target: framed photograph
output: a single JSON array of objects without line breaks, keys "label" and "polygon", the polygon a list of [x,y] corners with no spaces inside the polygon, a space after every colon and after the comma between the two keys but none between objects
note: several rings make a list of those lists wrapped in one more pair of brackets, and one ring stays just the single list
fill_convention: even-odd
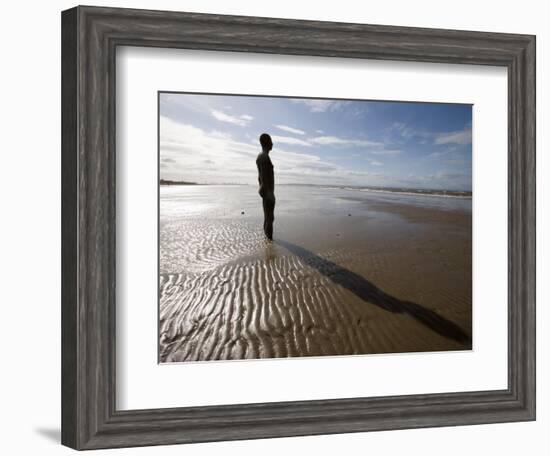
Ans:
[{"label": "framed photograph", "polygon": [[377,101],[159,92],[159,115],[159,362],[164,363],[198,361],[459,350],[471,350],[472,290],[472,131],[472,105],[458,104]]},{"label": "framed photograph", "polygon": [[62,443],[75,450],[535,420],[535,36],[92,7],[78,7],[62,12]]}]

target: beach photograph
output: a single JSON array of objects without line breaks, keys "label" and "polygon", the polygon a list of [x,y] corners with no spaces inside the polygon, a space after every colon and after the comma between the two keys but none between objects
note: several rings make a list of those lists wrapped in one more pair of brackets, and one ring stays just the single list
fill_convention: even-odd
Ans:
[{"label": "beach photograph", "polygon": [[336,99],[158,92],[159,229],[159,331],[158,350],[160,363],[215,361],[472,350],[472,105],[466,104]]}]

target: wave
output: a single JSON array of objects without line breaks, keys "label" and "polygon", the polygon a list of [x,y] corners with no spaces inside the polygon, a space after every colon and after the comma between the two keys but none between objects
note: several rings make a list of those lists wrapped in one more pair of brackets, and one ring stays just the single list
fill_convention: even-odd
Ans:
[{"label": "wave", "polygon": [[468,191],[442,190],[422,189],[400,188],[384,188],[368,187],[332,186],[324,188],[327,188],[374,193],[397,194],[401,195],[418,196],[443,197],[446,198],[472,199],[472,192]]}]

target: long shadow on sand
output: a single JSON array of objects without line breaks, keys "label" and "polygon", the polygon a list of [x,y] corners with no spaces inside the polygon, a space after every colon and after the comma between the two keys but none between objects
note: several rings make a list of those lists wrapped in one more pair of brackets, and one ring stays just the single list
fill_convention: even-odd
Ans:
[{"label": "long shadow on sand", "polygon": [[388,294],[363,277],[328,260],[323,258],[304,248],[283,240],[276,240],[275,243],[285,248],[298,257],[309,266],[315,269],[335,283],[347,289],[363,300],[393,313],[404,313],[409,315],[442,336],[452,339],[460,343],[471,345],[471,339],[459,326],[434,312],[415,303],[398,299]]}]

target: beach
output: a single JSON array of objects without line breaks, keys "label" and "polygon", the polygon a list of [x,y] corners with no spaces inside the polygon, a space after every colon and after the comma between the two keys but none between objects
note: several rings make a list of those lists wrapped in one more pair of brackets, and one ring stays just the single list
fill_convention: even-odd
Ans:
[{"label": "beach", "polygon": [[263,216],[261,200],[254,185],[175,185],[160,187],[159,252],[159,362],[172,362],[439,351],[472,349],[472,198],[376,191],[364,189],[308,186],[277,186],[273,242],[267,242],[262,231]]}]

